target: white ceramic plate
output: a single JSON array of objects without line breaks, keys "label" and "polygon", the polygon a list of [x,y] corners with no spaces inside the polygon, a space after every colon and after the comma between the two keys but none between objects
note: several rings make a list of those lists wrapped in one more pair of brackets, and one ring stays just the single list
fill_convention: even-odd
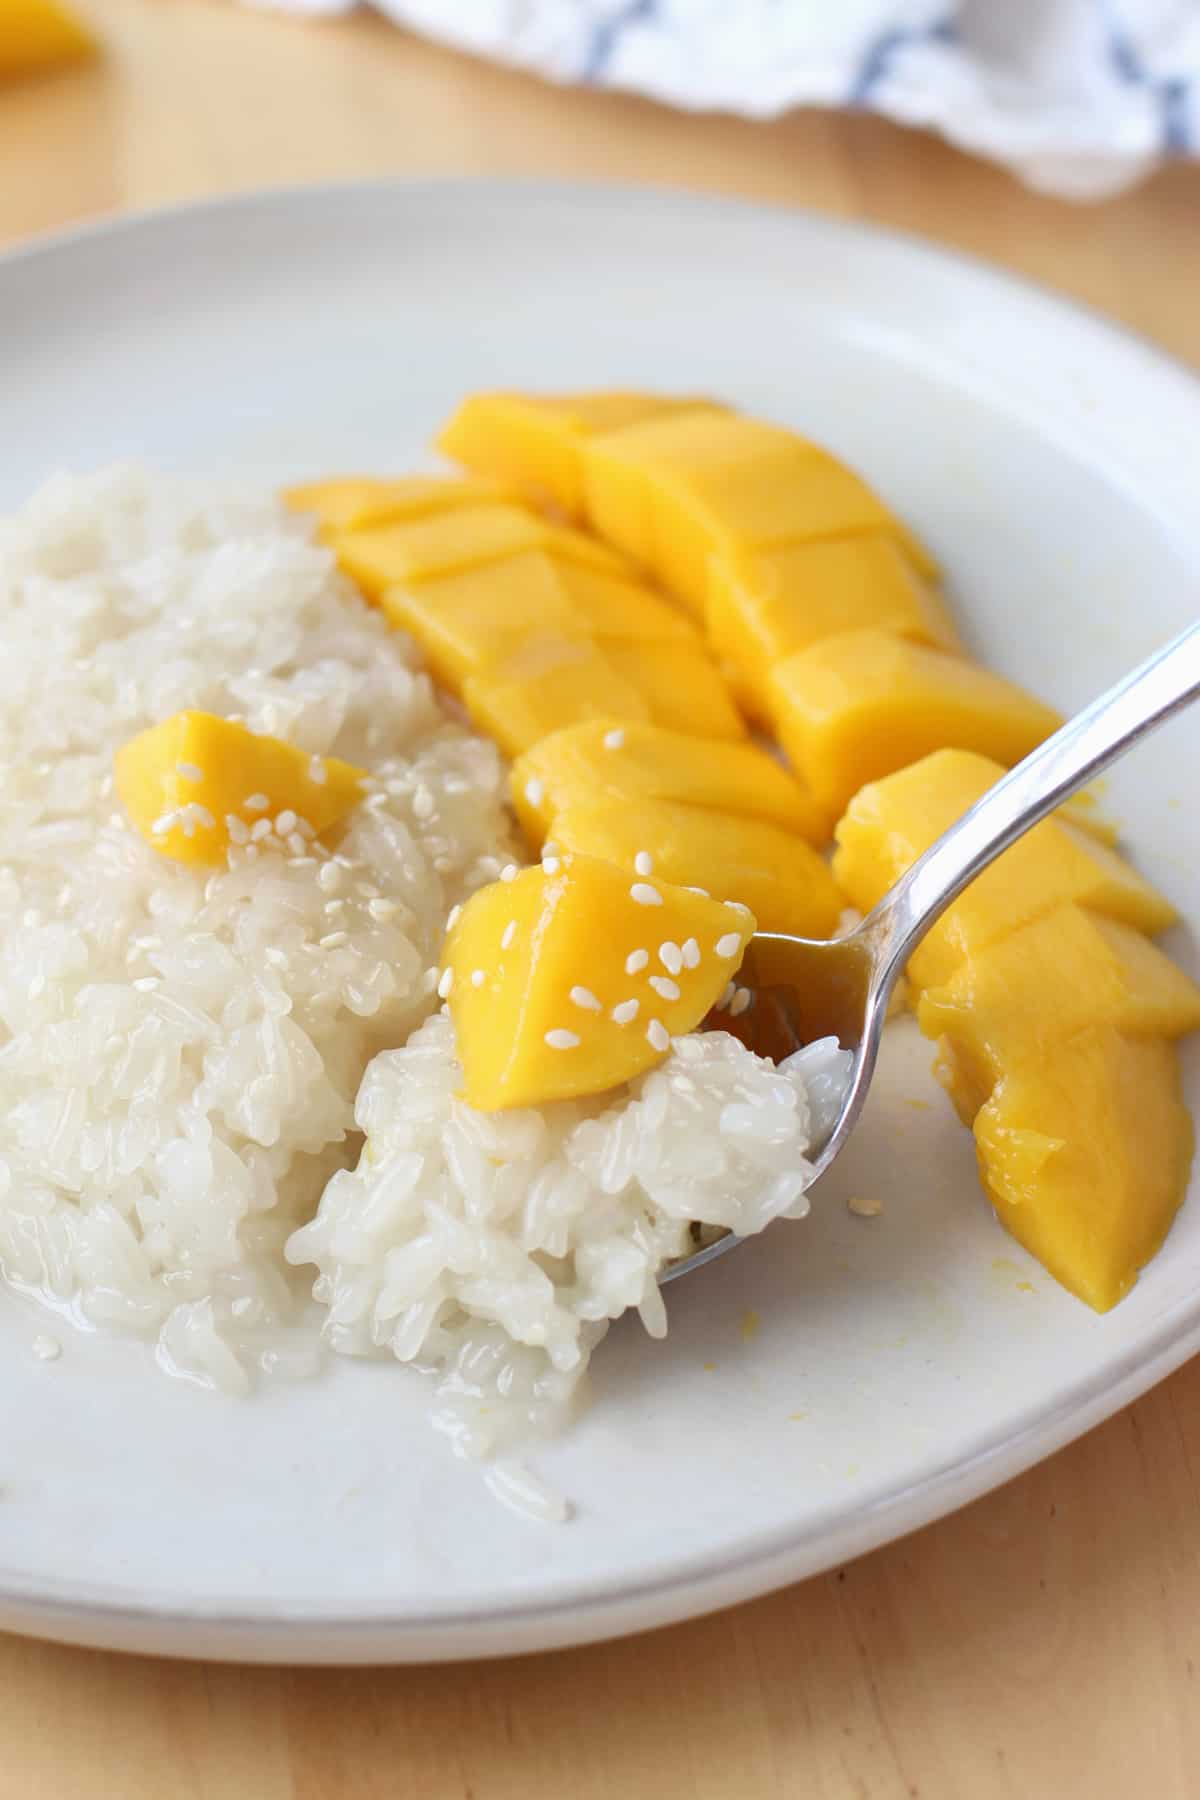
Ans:
[{"label": "white ceramic plate", "polygon": [[[42,1321],[16,1298],[0,1294],[0,1625],[82,1642],[199,1655],[344,1661],[463,1657],[564,1645],[680,1619],[809,1574],[922,1524],[1019,1472],[1131,1399],[1200,1347],[1200,1198],[1193,1194],[1162,1253],[1119,1309],[1101,1319],[1067,1296],[1002,1233],[976,1187],[971,1143],[928,1076],[929,1048],[902,1026],[893,1035],[867,1123],[814,1200],[814,1212],[669,1291],[672,1335],[660,1346],[625,1324],[597,1357],[593,1406],[574,1433],[535,1460],[578,1508],[564,1528],[527,1523],[501,1507],[424,1423],[424,1383],[392,1366],[339,1365],[314,1385],[235,1403],[162,1379],[140,1347],[68,1335],[60,1362],[38,1363],[30,1347]],[[812,433],[861,466],[944,557],[969,640],[988,661],[1069,709],[1092,695],[1193,615],[1200,586],[1200,390],[1183,371],[1096,319],[984,269],[911,242],[819,219],[649,193],[490,184],[355,187],[255,197],[96,229],[0,261],[0,507],[17,502],[52,469],[137,457],[193,471],[239,468],[272,481],[347,467],[404,469],[457,397],[474,386],[638,386],[711,391]],[[1200,833],[1193,804],[1200,717],[1171,726],[1119,771],[1110,795],[1141,865],[1200,921]],[[885,1202],[875,1221],[849,1216],[852,1193]],[[1181,930],[1171,948],[1195,969],[1195,946]],[[1200,1098],[1195,1046],[1187,1061],[1193,1104]]]}]

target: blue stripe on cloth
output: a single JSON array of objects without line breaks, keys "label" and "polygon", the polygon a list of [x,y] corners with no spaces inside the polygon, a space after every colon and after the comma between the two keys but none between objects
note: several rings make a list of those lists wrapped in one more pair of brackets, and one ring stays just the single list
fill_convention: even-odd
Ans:
[{"label": "blue stripe on cloth", "polygon": [[918,43],[953,42],[956,36],[953,20],[947,16],[926,29],[918,30],[892,28],[880,34],[867,45],[852,81],[847,103],[851,108],[865,107],[889,72],[896,57],[900,52]]},{"label": "blue stripe on cloth", "polygon": [[657,0],[631,0],[629,4],[613,16],[597,24],[586,53],[580,75],[582,82],[592,84],[603,78],[622,34],[629,25],[651,21],[657,9]]},{"label": "blue stripe on cloth", "polygon": [[1181,77],[1158,81],[1151,77],[1131,37],[1114,14],[1113,0],[1099,0],[1099,9],[1105,22],[1109,60],[1114,73],[1126,85],[1142,88],[1158,103],[1161,145],[1165,153],[1172,155],[1186,154],[1192,149],[1191,114],[1191,84]]}]

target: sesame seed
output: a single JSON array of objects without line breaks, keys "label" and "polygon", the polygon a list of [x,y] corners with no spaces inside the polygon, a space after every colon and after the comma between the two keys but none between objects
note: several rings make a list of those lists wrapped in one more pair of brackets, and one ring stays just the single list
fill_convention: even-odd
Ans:
[{"label": "sesame seed", "polygon": [[446,930],[449,931],[453,929],[459,918],[461,916],[462,908],[460,904],[456,904],[451,909],[446,920]]},{"label": "sesame seed", "polygon": [[646,1028],[646,1037],[654,1050],[658,1052],[664,1052],[669,1048],[670,1038],[665,1026],[657,1019],[651,1019]]},{"label": "sesame seed", "polygon": [[737,989],[729,1006],[730,1016],[738,1016],[749,1008],[753,998],[752,991],[744,986]]},{"label": "sesame seed", "polygon": [[250,830],[250,837],[252,842],[260,842],[265,838],[272,835],[272,822],[268,819],[259,819]]},{"label": "sesame seed", "polygon": [[518,865],[513,862],[509,862],[500,870],[499,880],[504,883],[509,883],[515,880],[520,871]]},{"label": "sesame seed", "polygon": [[751,909],[743,903],[736,901],[728,901],[727,905],[745,915],[750,915]]},{"label": "sesame seed", "polygon": [[517,924],[516,920],[511,920],[505,928],[500,940],[501,949],[508,949],[511,945],[516,934],[517,928]]},{"label": "sesame seed", "polygon": [[285,839],[296,828],[297,816],[293,809],[284,809],[275,818],[275,830],[281,839]]},{"label": "sesame seed", "polygon": [[724,1010],[728,1008],[738,990],[735,981],[730,981],[725,988],[715,1004],[715,1010]]},{"label": "sesame seed", "polygon": [[245,845],[249,840],[249,830],[244,821],[237,814],[226,814],[225,819],[226,828],[230,840],[237,845]]},{"label": "sesame seed", "polygon": [[370,899],[367,909],[371,918],[377,921],[385,921],[394,917],[398,910],[398,904],[393,900],[381,897]]},{"label": "sesame seed", "polygon": [[630,889],[630,896],[637,904],[651,906],[663,905],[662,895],[658,890],[644,882],[635,882]]},{"label": "sesame seed", "polygon": [[339,948],[349,942],[349,933],[343,930],[338,930],[324,936],[317,941],[320,949],[327,950]]},{"label": "sesame seed", "polygon": [[266,811],[269,805],[269,797],[265,794],[257,792],[246,797],[243,801],[243,810],[254,813]]},{"label": "sesame seed", "polygon": [[736,932],[731,932],[721,936],[717,941],[715,947],[716,954],[723,959],[731,959],[739,953],[742,941],[741,936]]},{"label": "sesame seed", "polygon": [[548,1046],[557,1050],[565,1050],[577,1047],[581,1041],[580,1037],[575,1033],[569,1030],[561,1028],[556,1028],[545,1033],[544,1040]]},{"label": "sesame seed", "polygon": [[669,939],[660,944],[657,956],[670,975],[677,975],[683,967],[683,953],[680,947]]},{"label": "sesame seed", "polygon": [[453,983],[453,968],[447,967],[442,972],[437,985],[437,995],[444,1000],[449,997]]},{"label": "sesame seed", "polygon": [[315,754],[310,760],[308,771],[309,781],[316,785],[326,785],[328,777],[328,771],[323,758]]},{"label": "sesame seed", "polygon": [[643,948],[639,948],[630,953],[627,957],[625,963],[625,972],[630,975],[638,973],[649,964],[649,952]]},{"label": "sesame seed", "polygon": [[184,779],[194,784],[201,783],[204,779],[204,773],[198,766],[191,762],[177,761],[176,766],[176,772]]},{"label": "sesame seed", "polygon": [[556,856],[543,857],[542,867],[545,873],[552,876],[558,873],[561,867],[561,859]]},{"label": "sesame seed", "polygon": [[569,990],[569,998],[573,1004],[582,1009],[597,1012],[602,1010],[602,1004],[591,990],[581,985],[576,985]]},{"label": "sesame seed", "polygon": [[331,861],[323,864],[318,871],[317,880],[319,886],[325,893],[336,893],[342,883],[343,871],[337,863]]},{"label": "sesame seed", "polygon": [[524,795],[529,804],[534,807],[541,807],[545,797],[545,784],[541,779],[535,776],[530,778],[525,784]]},{"label": "sesame seed", "polygon": [[605,733],[602,741],[604,748],[614,751],[619,749],[623,746],[625,739],[625,731],[621,728],[615,728]]},{"label": "sesame seed", "polygon": [[705,898],[711,898],[709,890],[700,886],[687,886],[685,891],[691,892]]},{"label": "sesame seed", "polygon": [[683,945],[681,952],[683,965],[689,969],[694,969],[699,966],[701,959],[701,952],[697,940],[693,937],[689,937]]},{"label": "sesame seed", "polygon": [[650,985],[661,997],[669,1001],[679,1000],[681,991],[677,983],[668,977],[654,975],[649,978]]},{"label": "sesame seed", "polygon": [[653,859],[649,852],[643,850],[636,853],[634,860],[634,869],[637,874],[644,877],[649,876],[653,871]]},{"label": "sesame seed", "polygon": [[172,809],[165,812],[154,821],[151,827],[151,835],[163,835],[171,829],[177,821],[178,814],[176,810]]},{"label": "sesame seed", "polygon": [[631,998],[620,1003],[611,1010],[610,1016],[614,1022],[623,1026],[632,1022],[637,1016],[640,1004],[636,998]]},{"label": "sesame seed", "polygon": [[294,857],[302,857],[306,849],[306,840],[298,830],[289,833],[286,840],[288,849]]},{"label": "sesame seed", "polygon": [[476,968],[472,973],[470,979],[472,986],[477,989],[483,986],[486,979],[486,972],[480,968]]}]

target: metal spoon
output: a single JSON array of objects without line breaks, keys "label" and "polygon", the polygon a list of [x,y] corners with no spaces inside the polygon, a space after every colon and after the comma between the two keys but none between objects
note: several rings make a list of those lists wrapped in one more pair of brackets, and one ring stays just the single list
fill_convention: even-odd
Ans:
[{"label": "metal spoon", "polygon": [[[833,1035],[855,1052],[850,1081],[837,1119],[814,1161],[814,1181],[827,1170],[847,1141],[861,1113],[876,1064],[880,1040],[894,986],[913,950],[949,905],[1004,850],[1145,735],[1200,696],[1200,623],[1191,626],[1066,724],[993,787],[912,865],[869,915],[850,934],[830,942],[758,932],[752,939],[737,979],[755,995],[751,1008],[735,1019],[720,1019],[754,1050],[777,1061],[806,1042]],[[743,1240],[731,1233],[664,1270],[659,1281],[672,1281],[738,1246]]]}]

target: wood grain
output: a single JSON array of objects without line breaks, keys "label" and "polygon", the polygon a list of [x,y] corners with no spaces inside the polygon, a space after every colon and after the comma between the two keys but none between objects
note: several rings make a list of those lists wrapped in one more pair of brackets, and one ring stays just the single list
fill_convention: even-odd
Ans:
[{"label": "wood grain", "polygon": [[[424,1670],[303,1672],[147,1662],[0,1638],[0,1795],[5,1800],[397,1800],[559,1800],[753,1800],[992,1796],[1191,1800],[1200,1782],[1200,1362],[1047,1464],[952,1518],[842,1570],[730,1613],[619,1644],[501,1664]],[[90,9],[108,51],[101,65],[5,90],[0,99],[0,243],[104,212],[257,185],[390,173],[501,171],[679,184],[857,216],[931,236],[1071,292],[1200,364],[1200,171],[1179,168],[1104,206],[1082,210],[1026,192],[1008,178],[928,139],[867,118],[801,114],[769,127],[672,114],[635,100],[564,92],[427,47],[365,15],[333,26],[298,23],[194,0],[95,0]]]}]

